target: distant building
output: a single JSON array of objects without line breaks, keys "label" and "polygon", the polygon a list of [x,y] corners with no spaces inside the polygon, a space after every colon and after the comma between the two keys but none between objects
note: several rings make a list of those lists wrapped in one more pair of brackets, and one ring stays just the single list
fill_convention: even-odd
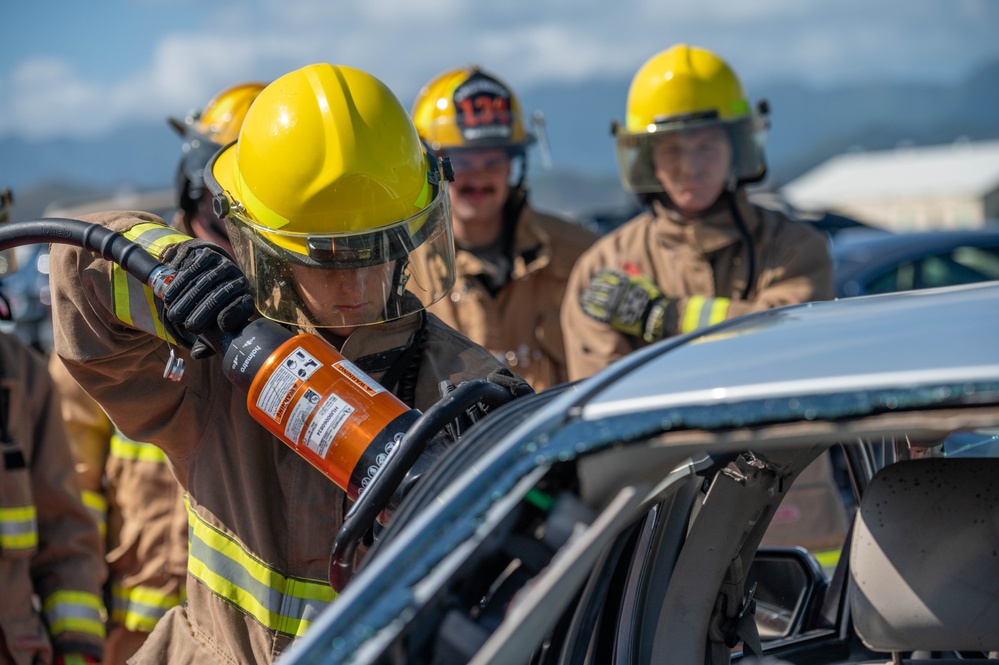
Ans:
[{"label": "distant building", "polygon": [[974,142],[960,141],[950,145],[901,147],[894,150],[871,152],[852,152],[835,157],[782,187],[781,194],[794,208],[812,212],[829,211],[856,218],[895,231],[912,231],[945,228],[976,228],[999,222],[999,141]]}]

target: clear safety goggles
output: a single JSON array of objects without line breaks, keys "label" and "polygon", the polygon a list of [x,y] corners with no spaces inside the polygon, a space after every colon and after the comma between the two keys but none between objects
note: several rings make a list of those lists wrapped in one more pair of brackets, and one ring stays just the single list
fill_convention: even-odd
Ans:
[{"label": "clear safety goggles", "polygon": [[437,188],[431,205],[417,214],[389,225],[352,233],[290,233],[260,225],[237,206],[229,209],[226,221],[235,259],[247,278],[258,310],[267,318],[296,326],[309,325],[319,328],[355,327],[393,320],[420,310],[441,299],[449,292],[455,281],[454,245],[446,183]]},{"label": "clear safety goggles", "polygon": [[732,121],[721,121],[714,117],[704,117],[676,119],[648,126],[648,131],[639,133],[629,133],[618,127],[614,127],[617,158],[622,185],[627,191],[637,193],[658,193],[664,191],[664,187],[657,177],[652,155],[655,143],[665,135],[719,126],[725,130],[732,147],[732,159],[731,176],[738,182],[754,182],[762,178],[765,173],[764,147],[766,136],[767,123],[763,117],[751,115]]}]

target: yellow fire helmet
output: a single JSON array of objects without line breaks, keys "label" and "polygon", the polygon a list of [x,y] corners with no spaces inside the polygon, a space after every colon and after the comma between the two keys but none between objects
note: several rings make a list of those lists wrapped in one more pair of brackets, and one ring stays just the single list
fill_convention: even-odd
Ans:
[{"label": "yellow fire helmet", "polygon": [[765,104],[761,104],[761,112],[754,112],[737,76],[727,63],[714,53],[705,49],[679,44],[657,54],[645,62],[633,78],[628,94],[625,126],[613,123],[621,180],[626,190],[638,193],[663,192],[663,186],[655,176],[651,155],[651,147],[656,137],[665,133],[718,125],[726,129],[733,147],[732,179],[736,184],[761,180],[766,171],[763,149],[766,129]]},{"label": "yellow fire helmet", "polygon": [[192,210],[201,196],[204,183],[204,169],[211,157],[223,146],[235,140],[248,109],[256,97],[265,87],[265,83],[247,82],[228,87],[217,94],[206,104],[203,110],[192,113],[182,120],[168,117],[168,122],[184,139],[181,158],[177,174],[177,186],[182,209]]},{"label": "yellow fire helmet", "polygon": [[419,135],[433,151],[441,153],[468,148],[505,148],[513,154],[523,154],[527,147],[535,141],[535,136],[525,129],[518,98],[504,82],[476,66],[466,66],[444,72],[423,86],[414,102],[411,113]]},{"label": "yellow fire helmet", "polygon": [[[330,64],[313,64],[282,76],[264,88],[249,109],[235,142],[218,151],[204,173],[218,215],[226,220],[236,260],[250,282],[258,309],[268,318],[295,325],[307,323],[317,327],[350,327],[395,319],[428,306],[448,293],[454,282],[454,250],[446,185],[439,160],[428,155],[405,108],[382,81],[358,69]],[[307,278],[312,283],[328,280],[331,297],[328,306],[307,306],[302,286]],[[357,287],[363,282],[364,293],[351,297],[357,302],[340,306],[332,296],[333,284],[342,282],[350,270]]]}]

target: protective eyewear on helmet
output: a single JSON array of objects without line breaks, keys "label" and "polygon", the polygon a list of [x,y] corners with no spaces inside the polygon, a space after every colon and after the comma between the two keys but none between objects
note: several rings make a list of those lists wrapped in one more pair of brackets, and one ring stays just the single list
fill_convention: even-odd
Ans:
[{"label": "protective eyewear on helmet", "polygon": [[476,172],[499,173],[509,167],[512,157],[509,153],[505,151],[499,154],[492,154],[484,157],[475,151],[452,152],[449,157],[452,169],[457,175]]},{"label": "protective eyewear on helmet", "polygon": [[[273,320],[293,325],[309,324],[316,327],[351,327],[396,319],[436,302],[449,293],[454,283],[454,249],[446,188],[440,187],[430,205],[418,214],[393,224],[362,232],[295,234],[260,225],[246,214],[240,203],[230,199],[227,221],[234,258],[247,277],[256,304],[262,315]],[[346,304],[322,297],[323,289],[363,283],[363,293]],[[302,300],[305,289],[317,300],[310,305]],[[302,281],[307,274],[310,288],[304,289]],[[358,273],[355,279],[346,275],[352,271]],[[363,303],[364,313],[357,309]]]},{"label": "protective eyewear on helmet", "polygon": [[418,245],[423,241],[422,234],[423,226],[411,237],[407,228],[394,228],[388,231],[348,236],[320,236],[310,237],[305,241],[310,259],[320,266],[335,268],[350,268],[365,267],[382,264],[405,257]]}]

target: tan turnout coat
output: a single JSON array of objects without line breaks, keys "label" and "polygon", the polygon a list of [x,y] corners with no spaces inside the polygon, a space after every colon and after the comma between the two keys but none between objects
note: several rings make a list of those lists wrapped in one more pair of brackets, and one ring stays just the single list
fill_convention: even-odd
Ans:
[{"label": "tan turnout coat", "polygon": [[[176,475],[189,494],[190,548],[186,605],[172,609],[158,625],[137,656],[137,662],[188,663],[268,663],[277,657],[335,597],[327,581],[330,550],[348,504],[344,492],[247,414],[246,397],[224,377],[219,357],[193,361],[184,350],[175,350],[188,361],[182,381],[172,382],[161,376],[171,350],[163,340],[124,324],[115,317],[110,263],[89,252],[63,245],[52,247],[51,265],[56,350],[71,372],[129,438],[154,443],[166,451]],[[416,391],[416,407],[423,411],[439,399],[439,380],[461,381],[484,377],[501,366],[492,355],[431,315]],[[340,351],[348,360],[408,345],[420,323],[419,313],[388,323],[360,328],[344,341]],[[108,212],[86,218],[122,232],[138,223],[163,221],[148,213]],[[377,382],[382,374],[370,373]]]}]

